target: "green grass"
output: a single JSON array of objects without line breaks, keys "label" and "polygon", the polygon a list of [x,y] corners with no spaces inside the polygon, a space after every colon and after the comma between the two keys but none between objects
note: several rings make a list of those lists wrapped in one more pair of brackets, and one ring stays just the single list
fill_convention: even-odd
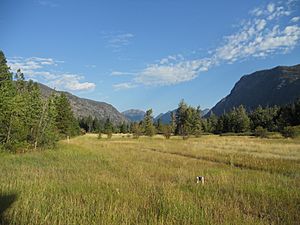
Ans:
[{"label": "green grass", "polygon": [[[251,137],[232,137],[206,136],[184,140],[177,138],[166,140],[161,137],[134,139],[115,135],[111,140],[97,139],[97,135],[86,135],[72,139],[69,144],[63,140],[55,150],[14,155],[2,153],[0,157],[0,215],[3,224],[123,224],[298,224],[300,220],[300,141],[287,139],[262,139]],[[196,184],[195,177],[201,175],[207,179],[204,185]]]}]

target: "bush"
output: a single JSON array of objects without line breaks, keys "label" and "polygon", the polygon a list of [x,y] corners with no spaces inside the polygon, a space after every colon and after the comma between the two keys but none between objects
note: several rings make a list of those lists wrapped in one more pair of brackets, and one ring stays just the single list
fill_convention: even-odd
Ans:
[{"label": "bush", "polygon": [[254,136],[262,138],[266,138],[268,137],[268,133],[267,129],[264,128],[260,126],[256,127],[256,128],[254,132]]},{"label": "bush", "polygon": [[250,132],[237,133],[233,132],[228,132],[224,133],[220,133],[219,136],[250,136],[253,134]]},{"label": "bush", "polygon": [[112,132],[108,132],[107,134],[107,138],[110,139],[112,138]]},{"label": "bush", "polygon": [[164,126],[162,130],[163,130],[163,135],[166,139],[170,139],[172,131],[171,127],[168,125],[166,126]]},{"label": "bush", "polygon": [[138,133],[133,133],[133,137],[132,135],[133,139],[138,139],[140,136],[140,134]]},{"label": "bush", "polygon": [[86,130],[81,128],[80,130],[80,134],[83,135],[87,134],[86,133]]},{"label": "bush", "polygon": [[282,135],[286,138],[295,138],[299,136],[300,136],[300,126],[288,126],[284,128],[282,132]]},{"label": "bush", "polygon": [[189,135],[186,135],[182,136],[183,140],[185,140],[189,139]]}]

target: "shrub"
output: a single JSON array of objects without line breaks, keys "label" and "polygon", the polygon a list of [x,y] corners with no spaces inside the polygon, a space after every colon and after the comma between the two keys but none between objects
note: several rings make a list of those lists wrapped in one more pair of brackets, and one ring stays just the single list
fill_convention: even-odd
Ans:
[{"label": "shrub", "polygon": [[108,132],[107,134],[107,138],[110,139],[112,138],[112,132]]},{"label": "shrub", "polygon": [[262,138],[267,138],[268,136],[268,134],[267,129],[264,128],[260,126],[256,127],[256,128],[254,132],[254,136]]},{"label": "shrub", "polygon": [[183,140],[185,140],[189,139],[189,135],[186,135],[182,136]]},{"label": "shrub", "polygon": [[166,127],[165,125],[162,129],[163,133],[163,135],[166,139],[170,139],[172,131],[171,127],[168,125]]},{"label": "shrub", "polygon": [[86,133],[86,130],[81,128],[80,130],[80,134],[83,135],[87,134]]},{"label": "shrub", "polygon": [[288,126],[284,128],[282,132],[282,135],[286,138],[295,138],[299,136],[300,136],[300,126]]}]

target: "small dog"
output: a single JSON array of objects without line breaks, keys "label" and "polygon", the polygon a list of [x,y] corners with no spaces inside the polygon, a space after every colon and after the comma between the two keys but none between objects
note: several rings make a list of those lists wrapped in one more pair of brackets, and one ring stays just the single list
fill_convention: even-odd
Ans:
[{"label": "small dog", "polygon": [[198,176],[196,177],[197,183],[201,183],[204,184],[204,177],[202,176]]}]

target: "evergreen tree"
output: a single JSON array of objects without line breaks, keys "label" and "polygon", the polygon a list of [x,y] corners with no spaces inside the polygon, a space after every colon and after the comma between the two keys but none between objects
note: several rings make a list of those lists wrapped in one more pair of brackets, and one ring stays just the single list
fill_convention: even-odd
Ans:
[{"label": "evergreen tree", "polygon": [[11,133],[12,121],[13,111],[15,107],[14,98],[16,94],[16,90],[14,84],[13,86],[12,74],[9,70],[6,59],[2,51],[0,51],[0,141],[2,144],[5,143],[9,143],[11,139]]},{"label": "evergreen tree", "polygon": [[124,134],[128,132],[128,128],[126,123],[124,122],[123,122],[120,127],[120,132]]},{"label": "evergreen tree", "polygon": [[250,127],[250,120],[243,105],[240,105],[235,111],[235,117],[233,118],[234,122],[234,132],[239,133],[245,132],[249,131]]},{"label": "evergreen tree", "polygon": [[56,126],[61,137],[65,138],[68,136],[73,136],[77,134],[79,134],[79,126],[77,123],[72,111],[69,101],[67,97],[64,93],[60,93],[62,94],[56,96],[54,100],[55,105],[57,113],[56,116]]},{"label": "evergreen tree", "polygon": [[150,109],[146,111],[143,122],[144,127],[145,135],[149,136],[153,136],[155,132],[155,126],[154,128],[153,124],[152,109]]},{"label": "evergreen tree", "polygon": [[186,131],[186,122],[187,124],[186,117],[186,113],[188,106],[182,99],[178,106],[178,109],[176,111],[176,125],[175,134],[180,135],[185,135]]},{"label": "evergreen tree", "polygon": [[113,131],[113,125],[110,120],[111,119],[107,118],[105,123],[104,126],[104,133],[107,134],[111,134]]},{"label": "evergreen tree", "polygon": [[171,113],[171,125],[170,123],[171,127],[171,132],[174,133],[175,133],[176,125],[176,113],[172,112]]},{"label": "evergreen tree", "polygon": [[199,137],[202,133],[203,132],[202,125],[201,113],[200,106],[199,106],[195,109],[191,107],[192,111],[192,134],[193,134],[197,137]]},{"label": "evergreen tree", "polygon": [[99,120],[95,117],[93,121],[92,128],[92,132],[94,132],[99,133],[101,129],[101,124]]},{"label": "evergreen tree", "polygon": [[261,108],[263,107],[259,106],[249,115],[250,121],[251,130],[255,131],[254,130],[259,126],[266,129],[270,131],[275,131],[277,130],[277,126],[276,122],[278,115],[278,107],[275,106],[271,108],[272,107]]},{"label": "evergreen tree", "polygon": [[10,150],[22,149],[22,151],[32,147],[36,148],[38,147],[53,146],[58,139],[58,133],[62,136],[70,136],[79,134],[79,126],[74,116],[67,98],[63,95],[54,97],[52,96],[46,100],[42,99],[38,85],[32,81],[26,81],[23,73],[19,69],[13,79],[13,75],[9,71],[4,54],[0,50],[0,145],[4,146],[5,149]]}]

